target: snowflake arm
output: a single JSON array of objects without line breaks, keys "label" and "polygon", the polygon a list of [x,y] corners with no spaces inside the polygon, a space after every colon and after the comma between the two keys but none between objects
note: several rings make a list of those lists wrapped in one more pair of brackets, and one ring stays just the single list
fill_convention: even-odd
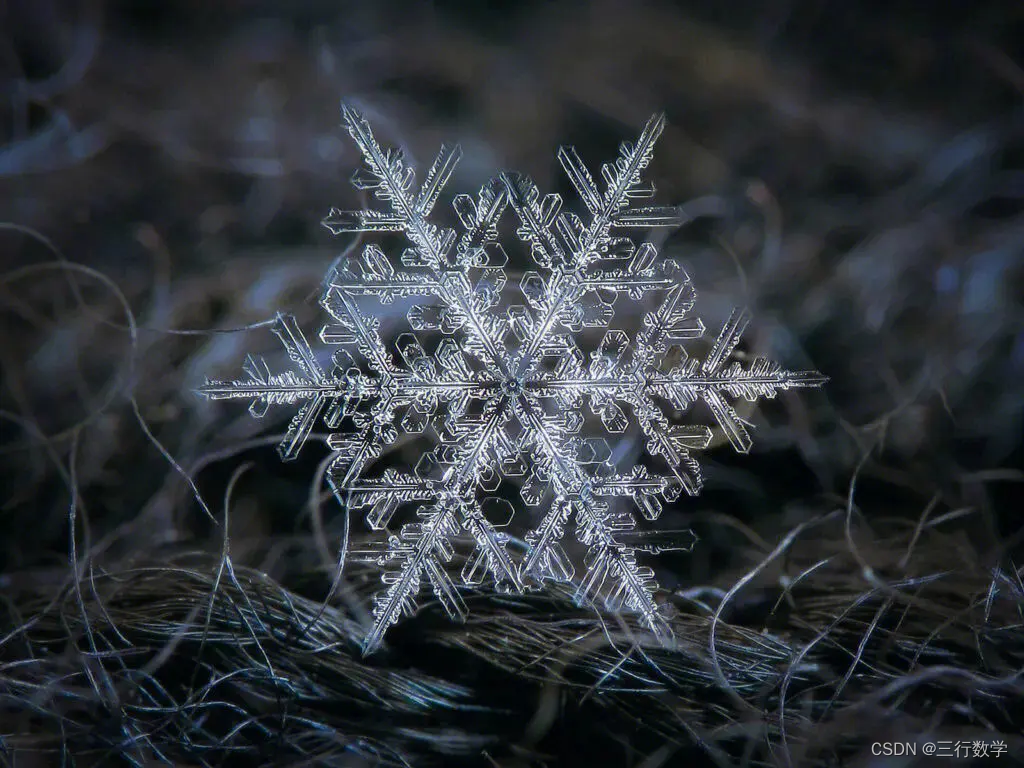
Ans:
[{"label": "snowflake arm", "polygon": [[333,209],[323,223],[335,234],[359,231],[404,231],[417,250],[403,258],[407,266],[420,265],[440,269],[455,238],[454,230],[441,230],[426,219],[442,188],[450,177],[461,155],[460,147],[442,147],[418,195],[414,196],[411,190],[415,175],[401,150],[384,150],[377,141],[365,117],[350,106],[342,105],[342,116],[349,133],[362,153],[367,167],[352,178],[356,189],[371,190],[377,199],[389,204],[391,211],[383,213],[372,210],[349,212]]},{"label": "snowflake arm", "polygon": [[[632,257],[631,274],[635,276],[653,262],[657,250],[648,242],[637,249],[630,239],[610,238],[611,227],[672,226],[683,221],[678,208],[634,209],[632,219],[628,215],[631,199],[653,196],[654,187],[642,185],[641,175],[652,159],[654,145],[664,128],[664,115],[658,114],[649,120],[635,144],[623,143],[620,147],[620,155],[614,162],[602,166],[602,175],[607,185],[606,193],[601,197],[593,179],[573,148],[564,146],[559,152],[559,158],[570,180],[593,217],[588,227],[574,213],[567,212],[558,217],[562,199],[556,195],[548,195],[543,206],[535,205],[539,194],[531,180],[517,177],[518,186],[524,190],[522,197],[529,205],[517,206],[513,195],[513,205],[523,224],[517,234],[532,245],[534,257],[540,265],[559,270],[552,278],[552,287],[546,302],[534,301],[543,316],[534,326],[534,334],[518,361],[518,374],[522,375],[535,365],[538,349],[566,309],[576,306],[587,287],[583,269],[600,256],[625,255]],[[567,255],[539,245],[556,241],[549,228],[556,219],[558,230],[572,251]],[[633,295],[643,290],[644,282],[629,287],[609,281],[592,287],[610,287],[617,291],[630,287]],[[563,267],[569,272],[565,275],[560,274]]]},{"label": "snowflake arm", "polygon": [[[334,234],[363,231],[403,231],[415,247],[403,253],[402,262],[407,267],[424,267],[430,270],[439,284],[439,298],[446,304],[458,327],[465,324],[473,339],[472,350],[483,353],[491,364],[501,364],[503,356],[495,342],[495,334],[501,321],[482,318],[479,312],[479,297],[474,296],[464,275],[451,272],[441,273],[450,266],[449,253],[456,237],[455,230],[436,227],[427,218],[441,190],[450,178],[461,155],[459,145],[441,148],[418,194],[412,192],[415,173],[401,150],[385,150],[380,146],[364,116],[350,106],[342,105],[342,116],[349,133],[362,153],[367,167],[353,176],[353,183],[358,189],[372,190],[377,199],[388,204],[390,210],[386,212],[367,210],[348,212],[333,209],[322,223]],[[475,219],[461,250],[456,250],[467,259],[481,259],[485,249],[470,246],[474,237],[486,240],[494,231],[494,223],[503,205],[497,194],[483,191],[473,213]],[[465,198],[461,198],[460,209],[468,214]]]},{"label": "snowflake arm", "polygon": [[602,252],[607,253],[616,243],[608,237],[611,227],[638,227],[671,226],[679,223],[681,218],[677,208],[659,208],[629,209],[631,199],[652,197],[655,191],[653,185],[643,185],[641,176],[653,157],[654,145],[665,128],[665,115],[657,114],[648,121],[635,144],[624,142],[620,147],[619,157],[613,162],[602,166],[602,175],[607,185],[605,194],[599,198],[597,186],[573,148],[564,148],[559,151],[559,159],[571,182],[592,215],[591,224],[583,231],[568,215],[559,222],[560,229],[572,245],[574,269],[583,267]]},{"label": "snowflake arm", "polygon": [[652,380],[652,388],[655,393],[669,400],[681,410],[687,410],[698,396],[707,404],[719,425],[737,452],[746,453],[753,447],[748,428],[749,424],[740,418],[733,407],[726,402],[723,393],[753,402],[762,397],[773,399],[779,391],[795,388],[821,387],[827,379],[816,371],[791,372],[764,358],[756,358],[746,370],[738,361],[726,367],[726,360],[739,341],[751,316],[744,310],[736,310],[726,321],[711,351],[702,363],[689,359],[666,375],[657,375]]},{"label": "snowflake arm", "polygon": [[339,368],[329,377],[320,365],[293,317],[279,313],[272,326],[273,333],[278,336],[290,359],[298,369],[272,375],[263,358],[248,355],[243,368],[248,378],[228,382],[208,379],[197,391],[211,400],[244,399],[251,400],[250,415],[262,419],[270,406],[303,403],[290,423],[286,435],[278,447],[282,460],[289,461],[296,457],[315,423],[330,402],[340,403],[339,408],[347,407],[352,400],[359,400],[374,393],[375,385],[360,375],[346,376]]},{"label": "snowflake arm", "polygon": [[[365,655],[371,653],[381,645],[385,631],[404,615],[411,615],[416,609],[416,597],[420,590],[424,571],[436,594],[453,620],[464,620],[467,614],[465,604],[441,564],[449,561],[453,555],[451,541],[460,531],[457,516],[457,501],[449,497],[438,505],[421,507],[417,514],[421,522],[405,524],[398,535],[390,536],[385,546],[376,551],[371,550],[373,561],[386,568],[382,577],[387,590],[374,598],[373,627],[364,640],[363,649]],[[389,567],[397,562],[397,568]]]},{"label": "snowflake arm", "polygon": [[610,515],[607,504],[595,500],[589,478],[575,461],[559,448],[559,432],[570,431],[558,420],[540,418],[533,404],[521,397],[515,403],[519,419],[531,432],[536,450],[534,456],[541,461],[539,468],[551,474],[556,486],[556,501],[537,530],[527,537],[535,545],[527,561],[527,567],[547,566],[549,576],[556,576],[565,569],[562,565],[565,556],[555,547],[571,511],[577,511],[577,537],[589,548],[586,573],[574,596],[578,604],[594,603],[611,574],[616,582],[604,601],[610,609],[623,605],[638,613],[646,625],[662,639],[668,639],[670,631],[653,598],[654,589],[653,570],[638,566],[633,549],[615,537],[617,532],[631,531],[635,523],[630,515]]},{"label": "snowflake arm", "polygon": [[[403,615],[414,610],[423,575],[427,576],[437,597],[454,620],[465,620],[465,605],[440,563],[448,562],[453,556],[452,541],[465,527],[472,534],[483,557],[482,562],[495,576],[499,584],[521,591],[520,581],[504,547],[504,541],[481,513],[477,501],[464,498],[476,483],[479,466],[485,459],[504,420],[504,411],[492,401],[488,410],[479,421],[472,440],[462,442],[457,462],[446,471],[442,483],[430,488],[439,498],[435,505],[421,507],[417,513],[421,522],[403,525],[399,535],[390,537],[386,546],[371,556],[379,565],[387,566],[397,562],[398,567],[385,571],[384,582],[389,587],[374,599],[374,625],[364,642],[364,653],[371,653],[379,646],[387,629]],[[397,501],[410,500],[414,492],[403,494]],[[371,495],[367,501],[389,497]]]}]

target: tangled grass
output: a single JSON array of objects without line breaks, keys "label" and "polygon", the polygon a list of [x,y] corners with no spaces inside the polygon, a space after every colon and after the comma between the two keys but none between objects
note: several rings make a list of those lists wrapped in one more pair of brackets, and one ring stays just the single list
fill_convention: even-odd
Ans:
[{"label": "tangled grass", "polygon": [[[5,613],[2,667],[7,750],[12,754],[71,756],[80,764],[99,764],[115,755],[131,764],[210,764],[433,765],[475,764],[482,754],[498,765],[580,764],[603,753],[654,766],[703,757],[723,765],[869,764],[872,741],[1005,740],[1012,752],[1023,744],[1019,730],[1024,650],[1020,574],[974,562],[962,538],[941,532],[941,523],[884,524],[874,540],[871,576],[861,573],[847,547],[843,509],[792,532],[730,589],[687,590],[664,596],[674,604],[675,644],[667,648],[624,615],[598,615],[575,607],[564,585],[522,598],[475,594],[472,619],[453,626],[434,603],[400,626],[382,657],[361,657],[361,604],[377,575],[355,566],[346,573],[346,599],[326,605],[303,595],[316,568],[310,551],[302,591],[292,591],[257,568],[236,565],[229,552],[156,557],[109,572],[88,571],[58,591],[22,588]],[[735,617],[743,592],[755,594]]]}]

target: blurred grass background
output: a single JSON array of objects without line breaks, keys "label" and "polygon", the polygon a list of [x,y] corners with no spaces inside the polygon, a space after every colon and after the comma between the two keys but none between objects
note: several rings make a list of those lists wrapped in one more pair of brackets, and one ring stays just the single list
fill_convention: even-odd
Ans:
[{"label": "blurred grass background", "polygon": [[[1022,725],[977,678],[1022,662],[1020,540],[1024,351],[1024,60],[1024,6],[1018,3],[718,2],[356,2],[9,0],[0,5],[0,370],[0,481],[4,490],[0,529],[0,760],[19,752],[21,765],[59,765],[62,756],[145,762],[352,765],[371,760],[508,765],[584,763],[588,743],[621,742],[612,765],[676,765],[686,750],[721,761],[871,760],[861,746],[837,747],[870,721],[853,703],[920,671],[921,659],[890,667],[891,648],[939,648],[934,663],[960,668],[959,684],[920,683],[921,712],[899,696],[879,721],[921,734],[956,723],[1019,738]],[[720,448],[704,456],[707,490],[665,512],[665,527],[692,526],[702,539],[691,555],[658,558],[659,578],[680,604],[683,636],[696,638],[693,660],[617,666],[580,650],[581,675],[634,674],[637,693],[600,729],[581,715],[594,700],[569,685],[549,704],[524,671],[501,672],[503,656],[544,659],[576,637],[557,621],[596,622],[554,594],[512,608],[483,594],[480,623],[456,635],[427,610],[399,631],[389,656],[364,663],[347,644],[336,681],[320,642],[298,663],[295,643],[266,640],[262,659],[232,650],[248,625],[213,609],[225,561],[240,569],[229,590],[251,597],[264,577],[277,606],[325,597],[341,522],[321,479],[324,445],[312,444],[295,465],[280,465],[272,448],[288,409],[257,423],[241,409],[202,402],[190,392],[207,375],[233,375],[249,350],[284,364],[265,322],[277,309],[294,313],[308,331],[319,326],[319,280],[348,242],[332,241],[318,223],[330,206],[359,207],[347,180],[359,160],[338,124],[341,98],[364,108],[382,138],[427,164],[441,141],[459,141],[466,151],[452,188],[472,190],[501,167],[529,172],[543,190],[567,192],[553,153],[568,142],[594,167],[660,109],[670,120],[648,175],[666,204],[712,195],[726,201],[727,216],[670,235],[663,252],[683,262],[698,288],[698,312],[712,329],[739,303],[755,312],[745,350],[830,376],[828,387],[773,401],[755,412],[755,449],[744,458]],[[691,679],[717,600],[793,529],[843,509],[861,546],[851,549],[841,519],[801,534],[813,552],[766,569],[722,608],[737,664],[761,686],[745,710],[714,675]],[[231,671],[288,668],[221,694],[237,708],[195,722],[199,682],[145,708],[136,698],[198,669]],[[780,671],[803,663],[812,657],[832,695],[801,691],[791,736],[742,726],[751,711],[786,713]],[[349,638],[371,575],[353,568],[324,621],[337,638]],[[475,720],[449,701],[402,714],[423,678],[442,680],[443,695],[492,712]],[[346,688],[367,670],[410,678],[365,701]],[[811,591],[782,614],[774,609],[789,580],[834,551],[836,559],[800,581]],[[220,557],[224,530],[203,513],[186,474],[221,521],[230,487],[230,562]],[[544,620],[558,627],[535,649],[521,623]],[[651,734],[640,725],[657,700],[668,713]],[[979,648],[993,631],[1000,649],[998,663]],[[331,679],[297,693],[282,681]],[[277,732],[281,756],[254,747]],[[885,648],[867,641],[892,618]],[[284,712],[302,711],[309,724],[285,726]],[[135,316],[133,344],[117,287]],[[436,708],[452,715],[448,730],[435,730]],[[72,535],[79,577],[67,583]],[[767,623],[779,646],[758,650]],[[398,447],[391,461],[416,461],[410,447]],[[184,626],[208,628],[195,648]],[[313,617],[315,602],[285,614]],[[1020,679],[997,690],[1021,696]],[[249,726],[266,709],[265,733]],[[487,645],[492,632],[519,639]],[[754,673],[739,660],[760,653]],[[279,610],[249,606],[255,618]]]}]

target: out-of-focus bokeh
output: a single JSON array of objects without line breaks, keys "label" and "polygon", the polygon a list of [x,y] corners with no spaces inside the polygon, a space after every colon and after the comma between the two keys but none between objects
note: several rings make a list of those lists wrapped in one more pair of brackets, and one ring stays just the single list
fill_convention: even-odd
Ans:
[{"label": "out-of-focus bokeh", "polygon": [[[753,454],[738,458],[725,444],[705,454],[706,492],[665,510],[665,527],[692,527],[701,538],[694,552],[652,562],[696,639],[708,636],[707,609],[798,526],[831,514],[829,533],[802,532],[804,553],[779,558],[721,610],[735,668],[749,671],[749,689],[695,673],[670,654],[653,668],[630,656],[636,690],[601,736],[623,744],[622,765],[672,765],[683,749],[721,758],[736,740],[787,746],[756,759],[819,758],[808,722],[857,722],[852,701],[905,706],[900,681],[924,664],[955,666],[983,700],[1015,690],[1002,668],[967,638],[991,631],[1006,639],[1024,595],[1020,569],[1024,343],[1024,4],[774,1],[429,2],[8,0],[0,6],[0,659],[0,760],[19,750],[25,765],[60,765],[60,745],[82,758],[120,750],[125,759],[258,764],[251,745],[277,732],[283,755],[318,754],[327,765],[475,760],[484,748],[493,765],[580,764],[588,690],[544,699],[573,659],[543,674],[532,663],[573,642],[556,618],[573,610],[556,591],[544,605],[490,606],[498,619],[454,636],[425,609],[386,660],[367,667],[345,638],[355,636],[367,574],[354,570],[330,600],[328,627],[297,662],[287,641],[266,651],[246,616],[314,616],[328,589],[343,521],[322,480],[326,446],[315,440],[297,463],[281,465],[273,449],[291,411],[254,421],[242,407],[204,402],[191,392],[206,376],[233,377],[247,352],[263,353],[275,371],[285,364],[265,321],[286,310],[311,332],[320,325],[320,279],[351,240],[335,240],[318,223],[330,207],[360,207],[348,180],[360,160],[338,123],[340,100],[359,105],[385,140],[425,165],[442,142],[460,141],[465,154],[451,186],[470,192],[503,167],[530,173],[544,191],[570,192],[554,158],[559,144],[573,144],[594,169],[661,109],[669,119],[648,175],[664,204],[713,196],[724,214],[668,234],[662,252],[684,264],[698,288],[698,312],[713,329],[740,303],[754,310],[744,350],[831,377],[825,389],[789,393],[748,414],[756,429]],[[918,736],[959,723],[1004,739],[1015,731],[961,688],[921,694],[945,715],[912,714]],[[436,729],[423,712],[459,710],[459,702],[512,713]],[[823,676],[824,700],[807,693],[786,712],[784,669]],[[212,673],[266,676],[226,693],[217,714],[187,708],[218,697]],[[344,686],[376,669],[395,684],[363,700]],[[306,712],[308,745],[289,731],[273,696]],[[620,674],[612,652],[586,666],[588,687]],[[781,594],[801,570],[833,555],[838,559],[808,573],[812,597]],[[667,711],[654,735],[634,736],[631,729],[659,699]],[[793,611],[769,641],[759,634],[779,600]],[[916,591],[960,568],[964,575],[925,599]],[[760,709],[773,712],[765,737],[748,722]],[[920,652],[904,665],[887,656],[909,643]],[[396,445],[388,461],[415,462],[411,446]],[[220,661],[188,665],[210,642]],[[176,695],[166,686],[173,676],[194,676]],[[527,268],[523,251],[511,254],[510,273]],[[460,653],[482,661],[466,679]],[[138,712],[163,711],[163,731]],[[889,646],[866,643],[885,624]],[[343,661],[317,656],[337,641]],[[1007,640],[1010,669],[1024,651]],[[505,655],[523,664],[500,678]]]}]

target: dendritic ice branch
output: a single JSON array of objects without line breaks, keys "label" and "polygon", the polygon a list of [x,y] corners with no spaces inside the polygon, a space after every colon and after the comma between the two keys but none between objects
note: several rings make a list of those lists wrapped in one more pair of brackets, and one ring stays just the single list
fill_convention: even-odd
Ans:
[{"label": "dendritic ice branch", "polygon": [[[680,346],[703,335],[704,325],[691,315],[695,296],[689,277],[676,262],[660,258],[651,242],[636,243],[624,232],[682,224],[680,208],[645,204],[655,191],[641,179],[666,120],[653,116],[634,143],[625,143],[596,180],[572,147],[559,149],[558,159],[581,201],[580,213],[564,210],[559,194],[542,195],[530,178],[503,171],[472,195],[459,194],[453,200],[458,229],[432,224],[431,214],[462,153],[458,146],[443,146],[420,185],[402,151],[382,148],[362,114],[343,105],[343,122],[363,156],[364,166],[352,179],[357,188],[371,193],[376,207],[358,211],[332,210],[322,223],[335,234],[358,232],[400,233],[408,243],[395,265],[375,243],[336,264],[325,281],[321,304],[331,318],[319,333],[322,344],[336,348],[331,365],[323,366],[292,317],[279,315],[273,328],[294,366],[274,375],[260,358],[247,357],[242,380],[206,382],[198,391],[211,399],[249,399],[253,416],[261,417],[271,405],[300,406],[279,449],[282,459],[294,459],[313,427],[322,422],[335,455],[327,476],[340,501],[365,512],[367,525],[382,536],[354,555],[381,565],[383,582],[364,649],[373,652],[392,623],[414,610],[425,580],[453,619],[464,619],[468,608],[445,566],[462,540],[474,545],[460,577],[468,585],[490,580],[501,592],[522,592],[549,578],[575,582],[577,601],[637,612],[653,632],[666,637],[669,629],[654,598],[654,573],[636,555],[692,547],[691,531],[638,530],[636,512],[647,521],[657,520],[664,503],[701,491],[701,471],[692,453],[709,445],[711,427],[672,423],[701,400],[737,451],[750,451],[749,428],[729,400],[771,398],[784,389],[821,386],[826,379],[817,372],[790,372],[760,357],[746,365],[730,360],[749,318],[746,312],[733,313],[702,360],[688,355]],[[535,265],[520,281],[521,303],[505,304],[506,256],[498,225],[508,211]],[[390,468],[371,477],[374,461],[402,434],[420,435],[432,445],[411,472]],[[635,466],[618,467],[605,436],[632,430],[644,441],[646,461]],[[409,332],[400,335],[391,350],[380,334],[379,307],[397,301],[408,303]],[[613,327],[616,299],[646,303],[641,328],[632,334]],[[533,514],[523,553],[510,549],[511,537],[502,530],[518,509]],[[581,577],[562,543],[569,527],[586,550]],[[409,523],[391,525],[400,509]]]}]

